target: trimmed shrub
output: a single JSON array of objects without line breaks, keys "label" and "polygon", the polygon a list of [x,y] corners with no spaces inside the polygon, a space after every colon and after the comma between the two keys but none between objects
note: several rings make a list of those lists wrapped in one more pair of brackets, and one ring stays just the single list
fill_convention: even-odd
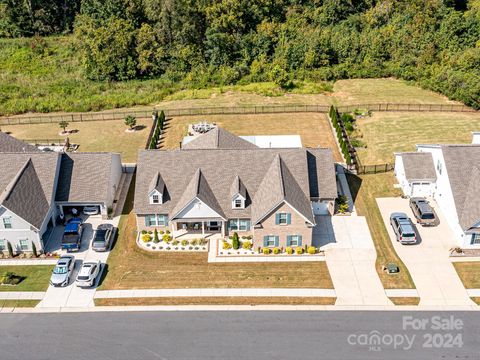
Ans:
[{"label": "trimmed shrub", "polygon": [[233,249],[238,250],[240,248],[240,244],[239,237],[237,232],[234,232],[232,240],[232,243]]},{"label": "trimmed shrub", "polygon": [[164,234],[162,238],[162,239],[165,243],[169,243],[172,239],[172,238],[173,237],[168,234]]},{"label": "trimmed shrub", "polygon": [[151,236],[148,234],[143,234],[141,238],[143,242],[147,243],[151,241]]},{"label": "trimmed shrub", "polygon": [[154,243],[158,243],[160,241],[159,238],[158,232],[156,228],[154,231],[154,236],[153,241]]},{"label": "trimmed shrub", "polygon": [[308,254],[315,254],[316,252],[316,248],[313,246],[309,246],[307,250]]},{"label": "trimmed shrub", "polygon": [[37,249],[35,244],[32,240],[32,252],[34,257],[38,257]]},{"label": "trimmed shrub", "polygon": [[13,249],[11,244],[8,240],[7,242],[7,246],[8,252],[10,257],[13,257],[14,253],[13,255]]},{"label": "trimmed shrub", "polygon": [[293,248],[291,247],[287,247],[286,249],[286,253],[289,254],[293,254]]},{"label": "trimmed shrub", "polygon": [[304,251],[302,247],[297,247],[295,250],[296,253],[299,254],[303,254]]},{"label": "trimmed shrub", "polygon": [[264,252],[262,253],[266,255],[270,254],[271,250],[268,248],[263,248],[262,252]]},{"label": "trimmed shrub", "polygon": [[273,253],[275,254],[279,254],[280,253],[280,249],[276,247],[274,248],[273,249]]},{"label": "trimmed shrub", "polygon": [[190,244],[194,246],[196,246],[198,244],[198,240],[196,239],[194,239],[190,241]]},{"label": "trimmed shrub", "polygon": [[146,230],[142,230],[141,233],[142,234],[147,234],[147,231]]},{"label": "trimmed shrub", "polygon": [[172,243],[173,246],[175,246],[179,244],[179,241],[177,240],[173,240]]},{"label": "trimmed shrub", "polygon": [[224,250],[228,250],[232,248],[232,245],[228,242],[224,241],[223,244],[223,248]]},{"label": "trimmed shrub", "polygon": [[242,244],[242,248],[247,250],[251,250],[253,246],[253,243],[250,241],[244,241]]},{"label": "trimmed shrub", "polygon": [[188,240],[185,240],[185,239],[181,241],[181,245],[183,246],[187,246],[188,244]]}]

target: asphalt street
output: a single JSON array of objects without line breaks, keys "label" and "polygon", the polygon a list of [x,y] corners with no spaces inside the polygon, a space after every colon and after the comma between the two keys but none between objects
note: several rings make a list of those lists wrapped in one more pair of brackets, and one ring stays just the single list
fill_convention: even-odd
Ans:
[{"label": "asphalt street", "polygon": [[0,360],[73,359],[234,359],[340,359],[344,360],[357,359],[460,359],[471,360],[480,359],[480,312],[356,312],[332,311],[324,312],[290,311],[239,311],[223,312],[206,311],[202,312],[123,312],[40,314],[0,314]]}]

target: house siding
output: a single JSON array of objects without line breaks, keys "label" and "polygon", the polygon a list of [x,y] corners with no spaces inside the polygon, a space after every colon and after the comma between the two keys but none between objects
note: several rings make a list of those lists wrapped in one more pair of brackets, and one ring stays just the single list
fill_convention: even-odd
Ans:
[{"label": "house siding", "polygon": [[[11,211],[0,206],[0,239],[8,241],[12,246],[14,253],[28,252],[32,250],[32,241],[39,252],[43,247],[40,238],[40,233],[33,230],[31,230],[31,225]],[[10,217],[12,221],[12,229],[4,229],[3,217]],[[28,246],[28,250],[22,252],[20,245],[21,238],[27,240]],[[7,248],[3,251],[6,253],[8,252]],[[6,242],[4,246],[7,246]]]},{"label": "house siding", "polygon": [[[267,217],[260,223],[261,227],[256,226],[253,229],[254,247],[256,248],[264,246],[263,242],[264,236],[273,235],[278,236],[279,238],[278,246],[285,248],[287,245],[287,236],[292,235],[298,235],[302,236],[302,246],[307,245],[311,245],[312,241],[312,237],[313,227],[306,225],[306,220],[287,204],[284,203],[278,207]],[[290,224],[286,225],[276,225],[276,213],[291,213]]]}]

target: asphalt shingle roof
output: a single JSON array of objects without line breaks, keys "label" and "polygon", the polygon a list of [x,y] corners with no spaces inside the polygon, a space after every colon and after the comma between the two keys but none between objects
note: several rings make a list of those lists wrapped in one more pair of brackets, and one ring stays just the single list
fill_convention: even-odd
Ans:
[{"label": "asphalt shingle roof", "polygon": [[410,152],[401,154],[404,166],[406,179],[410,181],[421,180],[426,180],[435,181],[436,179],[435,165],[434,164],[432,154],[429,152]]},{"label": "asphalt shingle roof", "polygon": [[254,149],[259,147],[221,128],[217,127],[208,132],[195,138],[183,146],[184,149]]},{"label": "asphalt shingle roof", "polygon": [[9,135],[1,131],[0,132],[0,152],[17,153],[24,153],[41,152],[35,146],[28,144]]}]

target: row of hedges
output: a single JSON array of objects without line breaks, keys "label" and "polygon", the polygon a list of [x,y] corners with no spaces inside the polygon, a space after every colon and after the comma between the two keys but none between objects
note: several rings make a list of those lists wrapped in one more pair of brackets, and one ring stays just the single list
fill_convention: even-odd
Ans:
[{"label": "row of hedges", "polygon": [[[350,143],[347,130],[345,125],[337,109],[332,105],[329,112],[329,116],[336,133],[340,147],[344,157],[347,164],[350,165],[354,162],[355,156],[355,151],[353,147]],[[348,126],[352,126],[351,122]],[[353,159],[351,158],[353,154]]]},{"label": "row of hedges", "polygon": [[150,141],[148,148],[151,149],[156,149],[157,147],[158,142],[162,133],[165,120],[165,115],[163,109],[158,116],[158,113],[154,113],[154,117],[155,116],[157,120],[154,124],[153,134]]}]

